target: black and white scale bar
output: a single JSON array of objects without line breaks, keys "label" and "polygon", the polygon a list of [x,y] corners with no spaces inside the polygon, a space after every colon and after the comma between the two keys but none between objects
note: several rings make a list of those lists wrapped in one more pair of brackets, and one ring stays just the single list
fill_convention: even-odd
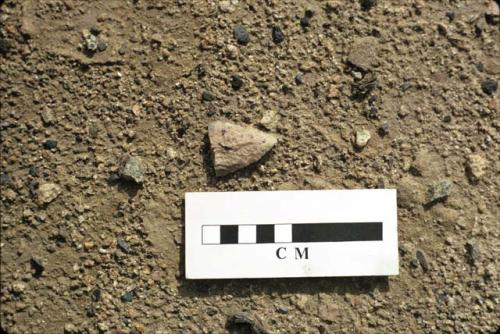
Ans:
[{"label": "black and white scale bar", "polygon": [[383,241],[383,226],[382,222],[338,222],[334,223],[318,223],[288,224],[228,225],[202,225],[202,244],[207,245],[242,244],[290,243],[334,242],[369,241]]},{"label": "black and white scale bar", "polygon": [[185,265],[186,279],[264,278],[291,277],[357,276],[398,275],[397,195],[394,189],[358,189],[350,190],[219,192],[187,193],[185,201]]}]

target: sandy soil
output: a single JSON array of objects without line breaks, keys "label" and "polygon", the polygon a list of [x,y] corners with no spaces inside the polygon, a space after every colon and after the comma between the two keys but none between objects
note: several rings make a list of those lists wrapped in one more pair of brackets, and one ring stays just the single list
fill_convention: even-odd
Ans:
[{"label": "sandy soil", "polygon": [[[500,73],[500,38],[498,4],[494,1],[381,0],[375,1],[278,1],[44,0],[0,1],[1,215],[1,333],[497,333],[500,327],[499,286],[499,152],[498,81]],[[186,191],[358,188],[398,188],[400,255],[400,276],[393,277],[204,281],[185,281],[183,270],[183,198]],[[280,137],[275,147],[256,164],[222,177],[216,178],[207,133],[209,122],[224,119],[240,125],[250,125]],[[140,158],[143,183],[125,182],[118,174],[124,154]],[[356,144],[356,134],[367,129],[370,139],[363,148]],[[249,313],[242,324],[233,324],[237,312]],[[241,24],[248,40],[233,31]]]}]

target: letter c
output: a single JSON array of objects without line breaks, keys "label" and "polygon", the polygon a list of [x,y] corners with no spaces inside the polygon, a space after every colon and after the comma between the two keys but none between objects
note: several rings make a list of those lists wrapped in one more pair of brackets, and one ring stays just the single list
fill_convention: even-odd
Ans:
[{"label": "letter c", "polygon": [[279,248],[278,248],[276,252],[276,256],[280,259],[285,259],[286,257],[286,255],[280,256],[281,255],[280,252],[282,250],[286,251],[286,248],[285,247],[281,247]]}]

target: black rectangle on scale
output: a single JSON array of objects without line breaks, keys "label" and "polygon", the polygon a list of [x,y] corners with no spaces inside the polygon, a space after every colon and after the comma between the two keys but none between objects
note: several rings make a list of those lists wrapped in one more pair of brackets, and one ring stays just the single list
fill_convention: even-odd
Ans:
[{"label": "black rectangle on scale", "polygon": [[274,225],[269,224],[267,225],[257,225],[256,229],[257,231],[256,239],[257,243],[274,243],[275,237],[274,229]]},{"label": "black rectangle on scale", "polygon": [[292,242],[335,242],[358,241],[383,241],[383,233],[382,222],[363,222],[361,223],[318,223],[296,224],[292,224]]},{"label": "black rectangle on scale", "polygon": [[223,225],[221,226],[220,227],[220,243],[223,244],[237,244],[238,242],[238,225]]}]

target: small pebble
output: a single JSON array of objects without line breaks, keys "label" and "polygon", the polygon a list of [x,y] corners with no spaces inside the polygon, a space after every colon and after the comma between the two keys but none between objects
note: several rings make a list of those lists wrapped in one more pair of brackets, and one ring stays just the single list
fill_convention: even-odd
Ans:
[{"label": "small pebble", "polygon": [[97,326],[100,332],[103,333],[108,333],[109,329],[109,327],[106,323],[102,322],[99,322]]},{"label": "small pebble", "polygon": [[443,180],[437,182],[433,184],[428,188],[426,205],[430,205],[436,203],[436,202],[444,200],[450,195],[452,187],[452,182],[448,180]]},{"label": "small pebble", "polygon": [[54,117],[51,111],[49,110],[43,110],[41,114],[41,118],[44,125],[47,126],[52,125],[54,122]]},{"label": "small pebble", "polygon": [[64,326],[64,334],[73,334],[77,332],[77,330],[75,326],[76,325],[74,325],[70,323],[69,323]]},{"label": "small pebble", "polygon": [[216,315],[218,312],[219,311],[215,308],[213,307],[209,307],[211,308],[208,308],[206,313],[208,314],[206,315],[212,316]]},{"label": "small pebble", "polygon": [[483,177],[486,172],[487,164],[487,160],[480,155],[478,154],[472,154],[468,156],[466,165],[466,169],[469,179],[472,183],[476,183],[480,179]]},{"label": "small pebble", "polygon": [[39,184],[38,190],[35,192],[37,193],[40,204],[47,204],[53,201],[54,200],[61,194],[62,190],[59,186],[53,183],[44,183],[40,185]]},{"label": "small pebble", "polygon": [[484,93],[489,94],[487,95],[492,95],[497,91],[498,85],[498,81],[489,79],[482,82],[481,87]]},{"label": "small pebble", "polygon": [[3,38],[0,38],[0,54],[5,55],[10,52],[10,51],[12,48],[12,44],[7,40]]},{"label": "small pebble", "polygon": [[119,175],[122,180],[134,182],[140,185],[144,180],[144,176],[142,162],[140,158],[127,155],[125,155],[121,158],[120,165]]},{"label": "small pebble", "polygon": [[244,312],[241,312],[230,315],[227,321],[228,328],[231,333],[244,333],[261,334],[268,333],[267,329],[264,326],[260,319],[257,318],[251,314]]},{"label": "small pebble", "polygon": [[416,257],[418,261],[424,272],[426,272],[429,270],[429,266],[425,253],[421,250],[417,250],[416,253]]},{"label": "small pebble", "polygon": [[134,298],[134,293],[133,291],[129,291],[125,293],[121,296],[121,300],[124,302],[128,302],[127,303],[132,301]]},{"label": "small pebble", "polygon": [[90,53],[95,53],[98,49],[98,42],[97,38],[93,33],[88,30],[84,30],[82,34],[83,35],[85,51],[86,51]]},{"label": "small pebble", "polygon": [[479,261],[481,257],[479,245],[477,241],[473,240],[468,240],[465,246],[467,254],[468,259],[471,264],[475,264]]},{"label": "small pebble", "polygon": [[202,79],[206,75],[206,71],[203,65],[202,64],[198,64],[195,69],[197,76],[198,79]]},{"label": "small pebble", "polygon": [[34,165],[30,167],[30,171],[29,172],[31,176],[36,177],[38,176],[38,167]]},{"label": "small pebble", "polygon": [[289,313],[289,309],[287,307],[283,306],[279,306],[278,305],[277,310],[280,314],[287,314]]},{"label": "small pebble", "polygon": [[122,239],[118,239],[117,242],[118,247],[124,252],[127,253],[131,252],[130,251],[130,247],[126,241]]},{"label": "small pebble", "polygon": [[238,75],[232,75],[231,78],[231,86],[234,90],[238,90],[243,86],[243,82],[242,78]]},{"label": "small pebble", "polygon": [[378,128],[378,134],[382,137],[386,136],[389,132],[389,124],[385,122],[386,123],[382,123]]},{"label": "small pebble", "polygon": [[284,41],[285,37],[283,32],[280,27],[276,26],[273,26],[272,29],[272,38],[274,43],[279,44]]},{"label": "small pebble", "polygon": [[412,83],[410,82],[403,82],[405,83],[401,84],[400,89],[402,92],[405,92],[412,88]]},{"label": "small pebble", "polygon": [[43,145],[45,149],[52,149],[57,148],[58,144],[57,140],[49,139],[45,141]]},{"label": "small pebble", "polygon": [[452,119],[451,115],[445,115],[443,118],[443,122],[448,123],[450,123]]},{"label": "small pebble", "polygon": [[371,135],[369,131],[364,129],[356,132],[355,143],[356,148],[361,149],[365,147],[370,139],[371,139]]},{"label": "small pebble", "polygon": [[219,9],[224,13],[229,13],[234,11],[235,9],[233,5],[232,6],[231,1],[224,0],[219,3]]},{"label": "small pebble", "polygon": [[94,302],[99,302],[101,300],[101,296],[102,294],[100,289],[98,288],[94,290],[93,289],[91,297]]},{"label": "small pebble", "polygon": [[113,173],[109,176],[108,181],[108,182],[112,183],[116,182],[120,179],[120,175],[116,173]]},{"label": "small pebble", "polygon": [[314,16],[314,12],[311,10],[306,10],[303,17],[300,20],[300,24],[304,29],[310,26],[310,21],[313,16]]},{"label": "small pebble", "polygon": [[202,94],[202,99],[205,101],[209,102],[215,100],[215,95],[211,92],[207,90],[205,90]]},{"label": "small pebble", "polygon": [[250,39],[249,33],[247,31],[242,25],[238,25],[234,27],[233,33],[234,37],[238,43],[242,45],[246,45],[249,43]]},{"label": "small pebble", "polygon": [[41,258],[34,256],[31,259],[31,266],[35,271],[35,277],[40,277],[45,269],[45,267]]},{"label": "small pebble", "polygon": [[304,83],[304,77],[302,73],[300,73],[296,75],[294,79],[296,84],[299,85],[305,84]]},{"label": "small pebble", "polygon": [[360,0],[360,3],[361,7],[364,11],[368,11],[369,10],[377,4],[377,0]]},{"label": "small pebble", "polygon": [[106,42],[102,41],[99,41],[97,46],[97,50],[100,52],[102,52],[106,50],[108,46]]},{"label": "small pebble", "polygon": [[4,172],[0,174],[0,185],[6,185],[11,183],[11,179],[9,175],[6,173]]},{"label": "small pebble", "polygon": [[379,119],[379,116],[377,107],[373,106],[371,106],[367,109],[366,113],[366,117],[369,119]]}]

